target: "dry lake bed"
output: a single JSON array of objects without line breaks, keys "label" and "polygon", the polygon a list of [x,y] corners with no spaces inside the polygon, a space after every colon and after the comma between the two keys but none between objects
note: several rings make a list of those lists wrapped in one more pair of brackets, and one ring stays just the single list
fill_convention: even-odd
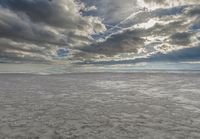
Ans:
[{"label": "dry lake bed", "polygon": [[81,73],[77,74],[49,75],[13,74],[0,74],[0,139],[200,139],[200,74],[194,73]]}]

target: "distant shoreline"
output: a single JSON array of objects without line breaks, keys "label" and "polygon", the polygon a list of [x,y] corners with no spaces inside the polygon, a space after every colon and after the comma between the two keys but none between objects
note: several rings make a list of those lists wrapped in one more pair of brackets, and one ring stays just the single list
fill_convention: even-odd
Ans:
[{"label": "distant shoreline", "polygon": [[38,73],[32,72],[34,73],[28,72],[0,72],[0,75],[37,75],[41,76],[58,75],[71,75],[88,74],[200,74],[200,70],[144,70],[140,71],[139,70],[135,71],[128,71],[130,72],[124,71],[116,71],[112,72],[108,71],[93,71],[83,72],[85,71],[81,72],[74,72],[58,73],[46,73],[44,72],[45,73],[39,72]]}]

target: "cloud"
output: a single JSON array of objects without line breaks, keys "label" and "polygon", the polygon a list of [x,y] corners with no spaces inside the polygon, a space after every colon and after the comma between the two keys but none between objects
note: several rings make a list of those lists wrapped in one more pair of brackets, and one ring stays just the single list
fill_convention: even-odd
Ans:
[{"label": "cloud", "polygon": [[[23,14],[27,15],[33,22],[42,23],[52,26],[60,28],[65,28],[69,29],[66,31],[70,31],[76,29],[86,32],[86,30],[91,31],[92,28],[95,24],[90,21],[94,19],[89,19],[92,17],[82,17],[79,12],[81,10],[82,6],[77,3],[76,3],[72,0],[51,0],[53,1],[45,0],[20,0],[16,1],[12,0],[4,0],[1,2],[3,7],[10,9],[15,12],[20,16],[23,16]],[[86,33],[90,33],[92,32],[88,32]]]},{"label": "cloud", "polygon": [[200,9],[199,5],[197,6],[192,7],[187,10],[187,14],[190,16],[198,16],[198,18],[200,13]]},{"label": "cloud", "polygon": [[173,0],[175,1],[169,0],[138,0],[138,3],[141,4],[142,4],[151,8],[154,8],[152,9],[163,7],[161,8],[167,7],[171,7],[184,5],[197,4],[200,2],[197,0]]},{"label": "cloud", "polygon": [[63,35],[58,33],[49,27],[48,27],[44,24],[37,24],[32,22],[32,21],[25,17],[26,18],[21,18],[16,14],[8,9],[2,8],[0,8],[0,17],[1,21],[0,24],[0,28],[1,32],[0,33],[0,37],[3,37],[12,39],[16,39],[19,41],[32,41],[33,43],[36,42],[42,42],[60,44],[65,44],[64,41],[67,38]]},{"label": "cloud", "polygon": [[178,33],[180,32],[176,33],[170,36],[170,42],[171,44],[180,45],[189,45],[191,42],[191,37],[192,35],[190,33],[186,32]]},{"label": "cloud", "polygon": [[147,57],[143,57],[139,58],[124,60],[125,59],[119,60],[101,61],[91,61],[81,62],[78,64],[87,64],[108,65],[125,64],[134,64],[148,62],[146,63],[157,62],[175,62],[173,63],[180,62],[187,62],[196,61],[200,61],[200,57],[199,53],[200,49],[200,46],[196,46],[196,47],[189,48],[185,48],[180,50],[170,52],[166,54],[160,53],[159,52]]},{"label": "cloud", "polygon": [[84,46],[79,48],[80,52],[74,56],[82,57],[82,61],[98,62],[107,61],[122,61],[125,59],[136,59],[139,57],[148,57],[153,54],[158,53],[165,54],[178,51],[180,50],[197,46],[199,41],[197,36],[198,32],[197,28],[193,33],[190,28],[193,23],[197,27],[198,18],[194,18],[188,15],[188,11],[192,10],[197,5],[187,5],[185,6],[171,7],[155,9],[150,12],[144,11],[139,12],[130,17],[126,20],[122,24],[122,22],[105,33],[105,39],[93,44]]},{"label": "cloud", "polygon": [[84,52],[91,53],[93,53],[100,54],[108,56],[112,56],[121,53],[137,53],[139,48],[143,47],[144,45],[144,39],[139,37],[136,33],[136,31],[130,31],[128,30],[121,33],[114,34],[107,38],[105,41],[93,44],[89,46],[79,48]]},{"label": "cloud", "polygon": [[167,0],[100,0],[16,0],[0,0],[0,62],[59,62],[61,61],[75,63],[78,61],[85,62],[89,61],[93,62],[110,61],[121,61],[132,60],[138,62],[148,57],[149,60],[156,61],[153,55],[160,55],[161,60],[165,61],[165,56],[173,57],[170,53],[178,54],[179,51],[183,53],[185,52],[180,50],[189,50],[199,44],[200,28],[200,18],[199,20],[200,7],[198,0],[192,0],[188,1],[184,0],[175,1]]},{"label": "cloud", "polygon": [[38,63],[48,62],[52,61],[52,54],[47,47],[41,46],[35,44],[24,42],[17,42],[9,39],[1,38],[0,41],[0,62],[7,63],[25,62],[27,62],[32,63],[32,62],[36,63],[40,62]]},{"label": "cloud", "polygon": [[193,61],[200,60],[200,54],[199,56],[200,46],[196,46],[198,47],[186,48],[175,51],[170,52],[166,54],[158,53],[149,57],[148,60],[149,61],[166,61],[177,62],[188,61],[195,60]]},{"label": "cloud", "polygon": [[[80,3],[76,2],[72,0],[58,0],[54,1],[46,0],[17,0],[19,1],[11,0],[0,0],[0,38],[7,40],[10,40],[16,43],[22,43],[27,44],[27,48],[30,45],[34,45],[38,47],[44,47],[53,54],[59,47],[64,47],[68,48],[75,47],[92,43],[91,35],[96,32],[101,32],[105,30],[105,27],[102,23],[100,18],[91,16],[81,16],[80,10],[86,8]],[[5,48],[1,55],[1,58],[6,56],[8,60],[10,55],[12,60],[13,54],[10,53],[18,53],[15,56],[23,57],[25,55],[25,51],[20,48],[16,48],[12,50],[15,46],[9,47],[9,52]],[[38,56],[34,52],[29,51],[29,55],[33,55]],[[51,55],[52,59],[56,57],[55,55]],[[46,50],[42,53],[45,57]],[[9,46],[13,45],[8,42]],[[7,45],[1,46],[0,47],[4,47]],[[19,54],[18,51],[22,51]]]},{"label": "cloud", "polygon": [[[103,0],[79,0],[85,3],[87,5],[98,7],[96,8],[99,9],[92,13],[91,12],[87,12],[84,14],[93,14],[98,16],[102,18],[103,19],[105,24],[110,24],[112,25],[117,23],[123,20],[132,13],[137,11],[137,0]],[[110,27],[108,26],[107,26],[108,28]]]}]

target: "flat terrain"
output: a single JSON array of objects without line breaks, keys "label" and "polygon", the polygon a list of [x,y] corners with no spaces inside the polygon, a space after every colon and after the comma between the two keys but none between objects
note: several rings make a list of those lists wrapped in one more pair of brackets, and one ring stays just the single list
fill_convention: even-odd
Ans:
[{"label": "flat terrain", "polygon": [[131,73],[127,74],[113,73],[84,73],[82,74],[48,75],[47,76],[23,74],[0,74],[0,139],[200,139],[200,74],[186,74],[181,73],[177,74],[141,73]]}]

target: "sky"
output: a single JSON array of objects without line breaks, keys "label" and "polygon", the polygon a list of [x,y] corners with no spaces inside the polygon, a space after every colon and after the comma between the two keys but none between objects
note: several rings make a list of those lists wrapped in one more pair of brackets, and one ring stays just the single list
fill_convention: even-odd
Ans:
[{"label": "sky", "polygon": [[120,65],[134,65],[147,68],[146,66],[158,65],[157,68],[168,63],[173,63],[178,67],[187,64],[199,68],[200,60],[200,0],[0,0],[0,63],[9,64],[39,64],[62,65],[94,65],[92,66],[105,65],[113,66]]}]

